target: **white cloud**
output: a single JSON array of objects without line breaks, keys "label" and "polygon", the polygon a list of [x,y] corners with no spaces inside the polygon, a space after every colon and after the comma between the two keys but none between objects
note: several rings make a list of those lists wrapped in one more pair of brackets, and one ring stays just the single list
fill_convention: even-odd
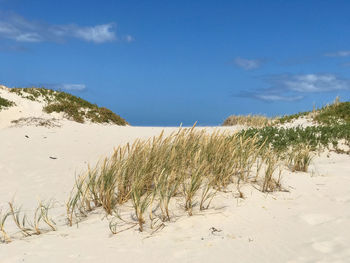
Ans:
[{"label": "white cloud", "polygon": [[91,26],[81,26],[73,24],[61,25],[49,25],[42,23],[38,23],[27,20],[21,16],[15,15],[5,16],[7,15],[0,14],[0,38],[4,38],[19,42],[32,42],[55,41],[63,41],[73,37],[84,41],[96,43],[104,43],[119,40],[129,42],[133,41],[135,39],[130,35],[118,39],[116,32],[116,27],[114,23],[103,24]]},{"label": "white cloud", "polygon": [[237,95],[243,97],[248,97],[265,101],[288,101],[290,102],[302,99],[308,94],[346,90],[350,90],[350,80],[348,79],[340,78],[333,74],[301,74],[297,75],[288,74],[278,75],[264,79],[270,86],[269,88],[253,90],[254,91],[242,91]]},{"label": "white cloud", "polygon": [[350,56],[350,50],[344,50],[342,51],[338,51],[333,53],[329,53],[325,54],[325,56],[334,57],[345,57]]},{"label": "white cloud", "polygon": [[58,90],[73,91],[82,91],[86,90],[86,85],[84,84],[72,84],[65,83],[61,84],[48,84],[32,85],[35,86],[41,86],[46,87],[50,89]]},{"label": "white cloud", "polygon": [[114,31],[112,31],[113,29],[113,24],[102,24],[104,25],[99,25],[91,27],[80,27],[76,26],[72,33],[78,38],[82,39],[83,40],[89,41],[97,43],[102,43],[116,40],[116,35]]},{"label": "white cloud", "polygon": [[55,85],[50,86],[55,89],[61,90],[74,91],[82,91],[86,89],[86,85],[84,84],[59,84]]},{"label": "white cloud", "polygon": [[280,81],[280,85],[285,87],[287,90],[291,91],[304,93],[317,92],[324,92],[338,90],[342,90],[349,89],[350,85],[349,80],[341,79],[334,75],[330,74],[307,74],[305,75],[298,75],[286,76],[283,80],[283,77]]},{"label": "white cloud", "polygon": [[270,94],[257,94],[256,93],[255,98],[260,99],[266,101],[294,101],[299,100],[303,98],[303,96],[285,96]]},{"label": "white cloud", "polygon": [[21,33],[14,36],[14,39],[19,42],[41,42],[43,40],[42,38],[39,34],[35,33]]},{"label": "white cloud", "polygon": [[246,70],[250,70],[259,68],[261,65],[261,61],[259,60],[250,59],[246,59],[238,57],[234,59],[234,62],[237,66]]}]

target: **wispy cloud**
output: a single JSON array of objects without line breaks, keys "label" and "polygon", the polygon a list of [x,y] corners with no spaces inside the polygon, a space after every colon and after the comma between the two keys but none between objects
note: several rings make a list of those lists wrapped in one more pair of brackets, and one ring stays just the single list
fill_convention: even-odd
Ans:
[{"label": "wispy cloud", "polygon": [[269,85],[269,88],[253,90],[254,91],[242,91],[237,95],[243,97],[248,97],[265,101],[295,101],[304,98],[307,94],[327,92],[346,90],[350,90],[350,80],[342,78],[332,74],[305,74],[301,75],[284,74],[267,77],[263,80]]},{"label": "wispy cloud", "polygon": [[98,43],[102,43],[116,41],[116,40],[130,42],[134,40],[133,36],[127,35],[124,37],[118,37],[116,33],[116,27],[115,23],[111,23],[89,26],[80,26],[75,24],[55,25],[50,25],[33,21],[30,21],[16,14],[6,15],[1,13],[0,24],[0,38],[10,39],[16,42],[28,42],[59,41],[63,41],[70,38],[74,38],[89,42]]},{"label": "wispy cloud", "polygon": [[303,98],[303,96],[285,96],[273,94],[252,94],[254,98],[266,101],[285,101],[290,102],[299,100]]},{"label": "wispy cloud", "polygon": [[262,61],[257,59],[247,59],[238,57],[233,60],[233,61],[235,65],[245,70],[251,70],[256,69],[260,67],[262,63]]},{"label": "wispy cloud", "polygon": [[275,85],[275,87],[282,87],[288,90],[293,92],[306,93],[320,92],[324,92],[349,89],[350,83],[348,79],[342,79],[332,74],[307,74],[305,75],[285,75],[280,77],[276,79],[272,79],[271,83]]},{"label": "wispy cloud", "polygon": [[241,97],[243,97],[250,98],[263,101],[271,102],[276,101],[280,101],[291,102],[303,99],[304,97],[305,96],[293,94],[295,95],[290,94],[287,92],[284,93],[284,96],[281,92],[273,91],[269,89],[261,89],[257,90],[247,91],[242,91],[236,96]]},{"label": "wispy cloud", "polygon": [[109,42],[117,40],[117,37],[115,31],[116,24],[110,23],[108,24],[99,25],[88,27],[82,27],[74,24],[70,25],[52,26],[49,30],[54,37],[61,38],[71,37],[80,39],[89,42],[100,43]]},{"label": "wispy cloud", "polygon": [[341,50],[343,51],[339,51],[330,53],[326,53],[325,56],[332,57],[346,57],[350,56],[350,50]]},{"label": "wispy cloud", "polygon": [[86,90],[86,85],[84,84],[45,84],[47,85],[42,85],[51,89],[59,90],[72,91],[82,91]]}]

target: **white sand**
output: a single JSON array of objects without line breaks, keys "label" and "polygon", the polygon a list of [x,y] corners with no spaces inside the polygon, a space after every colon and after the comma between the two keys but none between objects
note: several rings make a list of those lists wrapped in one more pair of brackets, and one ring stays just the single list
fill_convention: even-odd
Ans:
[{"label": "white sand", "polygon": [[[30,126],[11,127],[11,120],[25,116],[53,117],[42,113],[42,104],[13,97],[21,106],[0,112],[0,208],[14,197],[17,204],[23,204],[23,209],[29,213],[35,208],[38,198],[47,200],[53,197],[57,202],[52,214],[58,225],[58,231],[46,233],[42,235],[16,239],[8,244],[0,244],[0,262],[173,262],[349,262],[350,256],[350,156],[331,153],[315,158],[308,174],[284,171],[283,186],[291,192],[279,192],[266,195],[247,185],[242,188],[246,198],[241,200],[234,197],[235,192],[221,193],[215,198],[211,209],[203,213],[196,212],[192,218],[180,213],[173,222],[167,223],[163,229],[150,236],[150,231],[139,233],[137,227],[112,236],[109,230],[108,222],[100,211],[96,211],[77,226],[69,227],[65,225],[64,217],[65,213],[64,203],[74,183],[75,174],[86,169],[87,163],[94,164],[101,158],[110,154],[115,146],[141,138],[147,138],[159,134],[163,128],[167,134],[178,128],[144,127],[122,127],[106,125],[79,124],[66,120],[60,120],[62,127],[51,128]],[[213,233],[212,227],[222,231]],[[232,130],[235,128],[226,127],[221,129]]]}]

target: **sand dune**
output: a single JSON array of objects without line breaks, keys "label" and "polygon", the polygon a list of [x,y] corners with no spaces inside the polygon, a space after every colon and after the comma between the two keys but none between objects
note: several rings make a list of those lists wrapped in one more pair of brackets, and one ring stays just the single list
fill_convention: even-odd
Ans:
[{"label": "sand dune", "polygon": [[[76,123],[57,116],[42,113],[42,103],[19,100],[16,96],[11,97],[19,106],[0,112],[0,207],[5,208],[12,198],[30,214],[37,203],[37,199],[47,200],[52,198],[55,202],[52,215],[58,225],[58,230],[35,236],[19,238],[8,244],[0,244],[0,262],[112,262],[116,261],[135,262],[348,262],[350,255],[350,156],[326,152],[314,158],[309,173],[283,171],[283,183],[286,192],[262,193],[250,185],[242,186],[245,199],[237,198],[235,190],[216,195],[210,210],[203,212],[197,212],[192,217],[179,213],[160,230],[152,234],[148,231],[141,233],[135,227],[112,236],[108,228],[108,223],[102,211],[96,210],[79,224],[69,228],[65,221],[65,209],[64,204],[74,183],[75,176],[86,169],[88,164],[94,164],[102,158],[111,154],[114,147],[133,141],[138,138],[147,138],[158,135],[163,129],[167,135],[179,128],[149,127],[139,127]],[[46,127],[31,125],[15,126],[10,122],[21,117],[59,118],[60,127]],[[233,132],[238,127],[206,127],[207,130],[222,129]],[[0,89],[0,95],[4,95],[6,91]],[[129,209],[127,203],[125,209]]]}]

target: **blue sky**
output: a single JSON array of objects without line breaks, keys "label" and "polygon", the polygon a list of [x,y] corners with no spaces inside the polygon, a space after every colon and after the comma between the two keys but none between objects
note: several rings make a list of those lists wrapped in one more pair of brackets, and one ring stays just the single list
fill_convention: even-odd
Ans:
[{"label": "blue sky", "polygon": [[272,116],[312,109],[313,105],[320,106],[332,101],[338,95],[344,100],[350,100],[350,1],[333,0],[325,1],[302,0],[286,1],[273,0],[259,1],[165,1],[92,1],[0,0],[0,83],[11,87],[36,85],[65,90],[102,106],[108,107],[125,118],[133,125],[190,125],[197,121],[202,125],[219,125],[228,115],[256,113]]}]

